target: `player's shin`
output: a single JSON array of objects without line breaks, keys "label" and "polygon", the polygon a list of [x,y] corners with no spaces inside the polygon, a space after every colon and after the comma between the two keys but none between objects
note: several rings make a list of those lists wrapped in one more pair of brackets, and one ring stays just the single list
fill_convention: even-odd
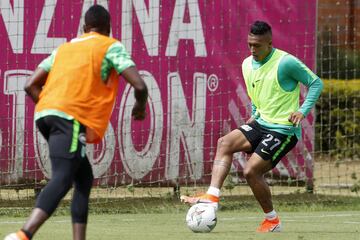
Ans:
[{"label": "player's shin", "polygon": [[86,238],[86,230],[87,224],[85,223],[73,223],[73,239],[76,240],[85,240]]},{"label": "player's shin", "polygon": [[224,181],[230,170],[231,166],[231,159],[223,159],[219,160],[214,160],[214,162],[212,172],[211,182],[210,186],[215,187],[219,189],[221,189],[222,186]]}]

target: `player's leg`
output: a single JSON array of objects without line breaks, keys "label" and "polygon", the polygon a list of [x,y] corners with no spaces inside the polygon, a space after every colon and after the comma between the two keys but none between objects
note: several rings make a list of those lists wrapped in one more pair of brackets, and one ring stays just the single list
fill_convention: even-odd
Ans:
[{"label": "player's leg", "polygon": [[265,173],[272,169],[272,164],[270,160],[265,160],[255,152],[248,161],[244,170],[244,175],[255,197],[262,208],[265,215],[265,218],[260,225],[257,230],[259,232],[277,232],[281,231],[281,223],[279,218],[276,212],[273,207],[271,194],[270,189],[264,178]]},{"label": "player's leg", "polygon": [[213,165],[212,175],[211,180],[210,186],[220,189],[222,186],[226,177],[228,174],[232,163],[233,155],[236,152],[243,151],[247,152],[251,151],[251,145],[243,133],[238,129],[236,129],[231,132],[223,137],[219,138],[217,144],[217,148],[215,158]]},{"label": "player's leg", "polygon": [[260,157],[257,153],[254,153],[249,159],[246,164],[243,172],[246,179],[255,197],[261,206],[264,212],[269,212],[273,210],[272,202],[271,199],[271,195],[269,187],[264,178],[265,173],[272,169],[271,161],[266,161]]},{"label": "player's leg", "polygon": [[[21,230],[15,234],[13,235],[17,235],[17,238],[14,237],[13,239],[27,239],[25,238],[31,239],[33,235],[48,217],[48,214],[42,210],[37,208],[34,208],[29,218]],[[51,128],[46,122],[44,118],[42,118],[38,120],[37,119],[36,124],[43,137],[48,141],[49,139]],[[29,229],[30,230],[25,230],[25,229]]]},{"label": "player's leg", "polygon": [[262,208],[265,215],[265,219],[257,230],[259,232],[270,232],[281,231],[281,224],[279,219],[273,207],[271,194],[270,189],[264,178],[265,173],[272,169],[271,161],[266,161],[260,156],[255,152],[250,158],[247,163],[244,169],[244,175],[255,197]]},{"label": "player's leg", "polygon": [[76,121],[74,126],[76,126],[76,131],[75,128],[72,138],[72,145],[73,161],[77,162],[77,164],[74,168],[74,178],[73,176],[74,190],[73,197],[71,205],[71,211],[73,227],[73,240],[82,240],[86,239],[86,232],[88,212],[88,206],[90,191],[92,186],[93,180],[93,175],[91,166],[88,159],[86,155],[86,130],[85,126],[80,123]]},{"label": "player's leg", "polygon": [[[44,137],[48,139],[49,150],[52,170],[52,176],[49,182],[41,192],[38,197],[33,211],[21,230],[28,239],[31,239],[43,223],[50,217],[57,207],[62,198],[63,198],[72,186],[75,171],[80,163],[73,159],[75,155],[71,151],[73,126],[73,122],[56,117],[50,116],[37,120],[37,124],[41,133],[43,129],[49,129],[49,135],[44,134]],[[18,239],[27,239],[22,237]]]},{"label": "player's leg", "polygon": [[72,161],[68,159],[56,158],[52,158],[52,178],[39,195],[34,209],[29,219],[22,228],[34,234],[46,219],[54,212],[62,198],[63,198],[70,189],[72,185],[72,180],[74,175],[73,171],[74,165]]},{"label": "player's leg", "polygon": [[185,196],[181,196],[181,201],[192,204],[201,202],[205,203],[209,203],[213,204],[216,209],[219,201],[220,190],[227,175],[228,175],[232,163],[233,153],[240,151],[251,151],[252,147],[250,143],[244,133],[237,128],[228,134],[222,137],[218,140],[217,149],[213,166],[211,181],[210,186],[206,194],[198,196],[192,197]]},{"label": "player's leg", "polygon": [[264,174],[276,166],[282,157],[296,145],[297,141],[296,136],[289,136],[274,132],[268,131],[264,133],[264,138],[257,147],[254,154],[250,158],[247,163],[244,170],[244,175],[255,197],[265,213],[265,219],[257,230],[262,232],[281,231],[281,224],[276,212],[273,207],[271,193],[269,187],[264,178]]},{"label": "player's leg", "polygon": [[91,189],[93,182],[93,176],[92,169],[87,157],[81,159],[81,165],[75,177],[74,186],[74,193],[72,201],[71,209],[73,228],[73,240],[82,240],[86,239],[86,229],[88,217],[88,210],[89,198]]}]

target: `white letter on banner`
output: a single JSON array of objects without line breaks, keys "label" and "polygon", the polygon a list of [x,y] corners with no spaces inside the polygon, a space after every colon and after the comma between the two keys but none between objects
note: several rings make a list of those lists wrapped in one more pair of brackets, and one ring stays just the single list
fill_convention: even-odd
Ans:
[{"label": "white letter on banner", "polygon": [[47,37],[49,30],[53,17],[56,5],[57,0],[45,0],[45,1],[41,16],[36,33],[34,41],[32,46],[31,53],[34,54],[44,54],[51,53],[54,48],[63,43],[68,39],[64,38],[53,38]]},{"label": "white letter on banner", "polygon": [[[84,0],[81,15],[78,30],[78,36],[82,35],[84,33],[83,31],[84,19],[86,11],[93,5],[95,4],[95,1],[96,0]],[[98,5],[102,5],[105,9],[109,10],[108,5],[108,0],[97,0],[96,2]]]},{"label": "white letter on banner", "polygon": [[25,113],[25,92],[23,88],[27,78],[34,72],[25,70],[18,69],[20,70],[9,70],[4,73],[4,94],[13,96],[13,109],[11,119],[12,119],[11,134],[11,142],[10,144],[11,148],[15,147],[15,151],[11,151],[10,162],[10,171],[12,175],[13,181],[23,176],[23,165],[24,145],[24,141]]},{"label": "white letter on banner", "polygon": [[138,19],[145,44],[149,56],[158,56],[159,36],[159,0],[153,0],[149,1],[149,7],[148,9],[144,1],[145,0],[133,0],[131,1],[127,0],[122,2],[122,30],[121,37],[122,42],[126,47],[127,51],[131,54],[132,50],[133,21],[132,20],[133,13],[132,2],[134,7],[136,15]]},{"label": "white letter on banner", "polygon": [[10,41],[12,48],[14,53],[18,54],[23,53],[23,49],[24,21],[24,0],[13,0],[13,8],[11,5],[9,0],[1,0],[0,5],[1,16],[2,16]]},{"label": "white letter on banner", "polygon": [[[92,166],[93,172],[94,177],[97,178],[103,175],[109,168],[111,164],[114,157],[116,141],[115,142],[115,137],[114,130],[111,124],[110,122],[104,137],[101,142],[101,144],[87,144],[86,147],[87,151],[87,155]],[[98,149],[100,149],[99,145],[101,146],[101,150]],[[95,158],[95,155],[99,157]],[[94,154],[95,152],[96,150],[96,154]],[[100,151],[99,153],[97,152]]]},{"label": "white letter on banner", "polygon": [[183,146],[185,159],[189,169],[190,176],[194,179],[200,179],[203,174],[203,152],[206,104],[206,74],[202,73],[194,73],[192,115],[192,119],[190,118],[185,96],[182,87],[181,80],[179,74],[175,72],[168,75],[168,92],[169,96],[167,128],[168,130],[167,138],[166,161],[166,168],[165,177],[171,180],[177,178],[179,174],[180,154],[180,140]]},{"label": "white letter on banner", "polygon": [[50,178],[51,178],[51,161],[50,161],[48,144],[47,142],[39,131],[36,126],[35,122],[34,120],[33,131],[33,136],[34,146],[35,158],[37,161],[38,165],[45,177]]},{"label": "white letter on banner", "polygon": [[[207,55],[201,18],[200,12],[197,0],[176,0],[175,7],[172,19],[171,27],[169,35],[166,52],[166,56],[176,56],[178,48],[179,41],[182,39],[192,39],[194,44],[195,52],[195,57],[206,57]],[[190,23],[184,23],[183,21],[186,7],[186,3],[188,3],[188,6],[190,18]]]},{"label": "white letter on banner", "polygon": [[141,151],[136,150],[132,141],[131,116],[132,109],[135,102],[133,95],[135,90],[128,84],[125,89],[121,100],[120,107],[118,127],[118,136],[120,157],[121,157],[126,172],[133,178],[140,179],[150,172],[152,169],[153,165],[159,156],[163,129],[163,108],[161,98],[161,93],[156,81],[150,72],[145,71],[139,71],[142,77],[148,86],[149,94],[148,106],[150,112],[147,117],[150,117],[150,123],[147,143]]}]

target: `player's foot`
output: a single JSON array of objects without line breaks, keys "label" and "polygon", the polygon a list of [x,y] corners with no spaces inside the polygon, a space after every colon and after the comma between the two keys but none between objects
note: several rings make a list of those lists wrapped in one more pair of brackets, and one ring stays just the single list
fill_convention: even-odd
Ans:
[{"label": "player's foot", "polygon": [[29,239],[25,234],[24,232],[20,230],[21,231],[15,232],[17,233],[12,233],[8,235],[3,239],[5,240],[29,240]]},{"label": "player's foot", "polygon": [[280,232],[281,230],[281,223],[279,217],[274,218],[276,219],[271,220],[265,219],[260,225],[257,230],[257,232]]},{"label": "player's foot", "polygon": [[219,199],[220,198],[210,194],[204,194],[202,195],[193,197],[182,195],[180,198],[181,202],[192,204],[202,203],[207,204],[211,204],[215,209],[216,210],[218,209]]}]

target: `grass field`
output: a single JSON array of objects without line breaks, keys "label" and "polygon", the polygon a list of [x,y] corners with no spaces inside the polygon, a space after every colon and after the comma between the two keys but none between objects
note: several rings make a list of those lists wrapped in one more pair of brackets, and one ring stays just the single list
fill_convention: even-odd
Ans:
[{"label": "grass field", "polygon": [[[192,233],[185,224],[185,216],[188,206],[181,204],[178,199],[169,197],[155,198],[95,199],[91,202],[88,233],[88,239],[98,240],[103,239],[149,240],[202,239],[213,240],[226,239],[242,239],[253,240],[257,239],[298,240],[308,239],[325,240],[333,239],[360,240],[360,197],[339,196],[299,193],[283,194],[273,196],[274,205],[279,213],[283,224],[284,231],[280,233],[262,234],[254,233],[263,216],[253,196],[225,196],[221,201],[222,208],[218,213],[218,223],[214,231],[208,234]],[[0,200],[0,240],[7,233],[12,232],[20,228],[33,207],[34,199],[24,200]],[[71,223],[69,215],[69,201],[63,201],[56,213],[39,231],[34,239],[72,239],[71,232]]]},{"label": "grass field", "polygon": [[[273,199],[274,205],[280,216],[283,223],[283,233],[259,234],[255,231],[263,216],[256,201],[252,195],[239,194],[235,196],[225,195],[221,200],[221,209],[218,213],[218,223],[214,231],[208,234],[195,234],[188,229],[185,223],[185,216],[188,206],[180,203],[179,199],[167,193],[163,194],[159,197],[115,197],[111,195],[106,195],[98,189],[94,189],[93,196],[90,206],[90,212],[88,232],[88,239],[99,240],[103,239],[150,240],[183,240],[201,239],[212,240],[242,239],[251,240],[261,239],[292,240],[323,240],[339,240],[343,239],[350,240],[360,240],[360,198],[358,194],[354,196],[328,195],[302,193],[296,190],[292,193],[284,194],[274,194]],[[8,233],[15,231],[21,227],[34,205],[34,196],[22,196],[20,192],[14,194],[6,190],[1,190],[3,199],[0,199],[0,240]],[[69,215],[69,200],[72,196],[68,196],[61,204],[53,217],[49,219],[36,235],[34,239],[45,239],[60,240],[72,239],[71,230],[71,221]],[[135,194],[143,196],[144,192],[136,189]]]},{"label": "grass field", "polygon": [[[256,227],[262,219],[262,215],[257,212],[229,211],[220,211],[218,214],[218,223],[213,232],[205,234],[193,233],[188,229],[185,223],[185,213],[135,214],[115,214],[91,215],[89,220],[88,235],[88,240],[113,239],[121,239],[132,240],[147,239],[147,240],[204,239],[210,240],[215,239],[259,239],[294,240],[311,239],[322,240],[337,239],[356,240],[360,240],[360,211],[310,212],[281,212],[281,218],[283,222],[284,231],[280,233],[259,234],[255,232]],[[40,230],[35,238],[40,240],[57,239],[72,239],[71,232],[71,222],[69,216],[55,216],[50,219]],[[5,233],[11,232],[20,227],[25,219],[1,216],[0,219],[0,239],[3,239]]]}]

